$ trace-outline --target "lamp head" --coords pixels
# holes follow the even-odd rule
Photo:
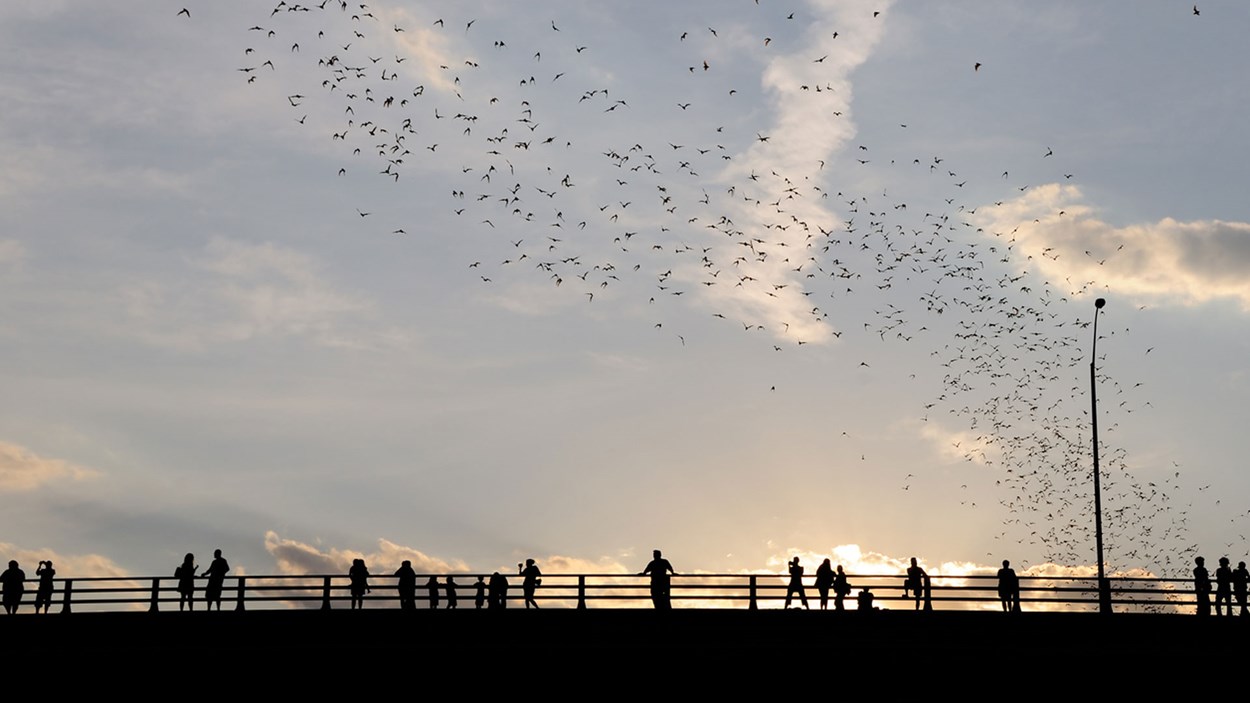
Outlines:
[[[1107,301],[1103,298],[1098,298],[1095,302],[1096,309],[1100,309],[1104,307]]]

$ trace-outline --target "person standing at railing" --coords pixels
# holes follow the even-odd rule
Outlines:
[[[369,572],[363,559],[355,558],[349,570],[350,589],[351,599],[351,609],[362,609],[365,594],[372,591],[368,585]]]
[[[222,593],[224,586],[224,578],[231,568],[219,549],[215,549],[214,554],[214,559],[204,573],[204,577],[208,580],[205,590],[205,598],[208,610],[211,610],[214,603],[220,613]]]
[[[426,584],[428,599],[428,605],[430,609],[437,609],[439,604],[439,585],[436,577],[431,575]]]
[[[56,573],[50,560],[48,561],[40,561],[37,568],[36,574],[39,578],[39,584],[35,601],[35,611],[37,615],[40,611],[41,605],[45,614],[49,612],[52,598],[53,588],[53,580]]]
[[[1239,615],[1244,616],[1250,614],[1250,610],[1247,609],[1247,590],[1250,585],[1250,570],[1248,572],[1245,561],[1240,561],[1238,566],[1232,573],[1234,596],[1239,607]]]
[[[404,560],[399,568],[394,574],[397,578],[397,586],[399,594],[400,606],[402,610],[415,610],[415,595],[417,586],[416,581],[417,576],[411,565],[411,560]]]
[[[507,579],[500,572],[496,571],[492,575],[489,582],[489,596],[488,609],[505,609],[507,604],[507,593],[509,585]]]
[[[820,610],[827,610],[828,596],[830,588],[834,582],[834,573],[832,568],[830,559],[826,558],[822,562],[818,567],[815,576],[815,586],[818,591],[820,600]]]
[[[639,575],[650,575],[651,579],[650,589],[654,607],[658,610],[671,610],[671,582],[670,575],[676,575],[669,561],[662,557],[661,550],[657,549],[653,551],[653,559]]]
[[[25,573],[19,567],[19,563],[15,560],[9,560],[8,569],[0,575],[0,583],[3,587],[3,594],[0,598],[7,613],[12,614],[16,613],[23,595],[25,587]]]
[[[446,589],[447,609],[456,609],[458,605],[458,601],[457,586],[454,581],[453,577],[450,575],[446,577]]]
[[[1200,616],[1209,616],[1211,612],[1211,605],[1210,598],[1211,584],[1208,572],[1204,565],[1206,560],[1200,556],[1195,559],[1196,566],[1193,571],[1194,579],[1194,585],[1197,602],[1197,614]]]
[[[930,611],[931,607],[928,595],[929,587],[929,577],[923,568],[919,567],[916,557],[912,557],[906,573],[906,578],[904,584],[904,597],[910,590],[915,602],[915,610],[920,610],[922,597],[925,602],[925,609]]]
[[[521,564],[518,564],[518,569],[519,575],[523,577],[523,588],[524,602],[526,609],[531,607],[538,609],[539,607],[534,597],[536,589],[541,583],[541,573],[539,569],[536,565],[535,560],[531,558],[526,560],[523,568]]]
[[[193,612],[194,581],[198,567],[195,563],[194,554],[187,553],[182,564],[176,568],[174,576],[178,583],[177,588],[179,595],[179,610],[183,611],[184,607]]]
[[[1003,560],[1002,567],[998,572],[998,593],[1003,612],[1020,612],[1020,586],[1019,579],[1016,573],[1009,565],[1009,560]]]
[[[1230,560],[1226,557],[1220,557],[1216,575],[1215,612],[1217,616],[1224,615],[1222,605],[1226,607],[1228,616],[1232,616],[1232,570],[1230,566]]]
[[[789,563],[789,568],[790,580],[787,589],[785,605],[785,609],[789,609],[792,601],[792,597],[797,594],[800,599],[804,609],[808,609],[808,604],[803,583],[804,568],[799,564],[799,557],[795,556]]]
[[[844,603],[846,597],[851,593],[852,589],[844,572],[842,565],[838,564],[836,568],[833,587],[835,594],[835,611],[842,612],[845,610]]]
[[[474,583],[475,597],[474,601],[476,609],[482,609],[486,603],[486,589],[485,576],[479,575],[475,584]]]

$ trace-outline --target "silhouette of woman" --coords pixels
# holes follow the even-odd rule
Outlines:
[[[0,599],[6,612],[10,614],[16,613],[25,590],[25,575],[15,559],[8,562],[8,569],[0,575],[0,583],[3,587],[3,595]]]
[[[435,576],[431,575],[426,584],[428,595],[428,602],[430,609],[437,609],[439,604],[439,585]]]
[[[507,602],[507,593],[509,585],[507,579],[500,572],[495,571],[490,578],[488,589],[489,593],[488,609],[502,609],[506,608]]]
[[[799,557],[795,556],[789,563],[790,582],[789,582],[786,595],[785,608],[789,609],[793,597],[796,593],[800,598],[804,609],[808,609],[808,605],[802,580],[804,572],[804,568],[799,563]]]
[[[179,593],[179,610],[183,610],[185,605],[187,610],[193,610],[194,581],[198,567],[195,563],[194,554],[187,553],[182,564],[176,568],[174,575],[178,582],[177,589]]]
[[[39,584],[35,601],[35,611],[37,615],[40,611],[41,605],[45,614],[49,613],[53,591],[53,579],[56,573],[50,560],[48,561],[40,561],[36,573],[39,578]]]
[[[372,591],[368,585],[369,572],[363,559],[358,558],[353,560],[353,563],[349,570],[351,601],[351,609],[359,609],[363,608],[363,602],[365,594]]]
[[[519,575],[523,577],[523,585],[524,602],[527,609],[531,607],[538,609],[539,607],[534,598],[536,589],[541,582],[541,573],[533,559],[527,559],[523,568],[521,564],[518,564]]]
[[[817,569],[815,577],[815,587],[817,588],[820,598],[820,610],[827,610],[828,596],[830,588],[834,582],[834,573],[831,564],[830,559],[825,558]]]
[[[850,594],[852,590],[842,566],[837,564],[833,587],[835,594],[835,611],[840,612],[844,611],[844,599]]]

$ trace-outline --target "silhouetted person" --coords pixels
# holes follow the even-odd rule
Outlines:
[[[397,587],[399,596],[401,610],[415,610],[415,603],[417,584],[417,576],[411,565],[411,561],[405,559],[399,568],[394,574],[397,578]]]
[[[874,600],[874,595],[867,586],[861,589],[861,590],[857,598],[857,610],[863,612],[870,612],[875,609],[873,604]]]
[[[915,610],[920,610],[923,597],[926,611],[931,609],[928,593],[929,589],[929,578],[927,574],[918,564],[916,558],[912,557],[906,573],[906,579],[904,583],[904,596],[910,591],[914,598]]]
[[[479,575],[475,584],[474,583],[475,593],[475,605],[476,609],[482,609],[486,603],[486,584],[483,576]]]
[[[362,609],[365,594],[371,592],[368,583],[369,572],[363,559],[357,557],[353,562],[348,574],[350,583],[351,609]]]
[[[54,585],[53,580],[56,573],[50,560],[48,561],[40,561],[37,568],[36,574],[39,578],[39,584],[35,601],[35,611],[37,615],[40,611],[41,605],[45,614],[49,613],[52,599]]]
[[[523,568],[521,564],[518,564],[518,572],[524,579],[522,584],[524,597],[524,604],[527,609],[532,607],[536,609],[539,607],[534,598],[536,589],[541,582],[541,573],[533,559],[527,559]]]
[[[835,611],[841,612],[844,611],[844,603],[845,597],[849,595],[852,589],[845,574],[842,566],[838,565],[836,568],[833,587],[835,595]]]
[[[788,610],[791,604],[793,595],[797,594],[800,598],[803,607],[807,609],[808,605],[802,580],[804,573],[804,569],[799,563],[799,559],[796,555],[789,563],[788,570],[789,568],[790,580],[787,589],[785,608]]]
[[[670,575],[676,575],[669,561],[662,557],[661,550],[657,549],[653,551],[653,559],[639,575],[651,575],[651,597],[655,608],[659,610],[671,610],[671,580]]]
[[[0,575],[0,584],[3,588],[2,600],[5,611],[10,614],[16,613],[25,589],[25,573],[20,569],[17,560],[11,560],[8,565],[8,569]]]
[[[820,600],[820,610],[827,610],[828,597],[829,591],[834,582],[834,573],[831,564],[830,559],[825,558],[817,569],[815,576],[815,586],[818,591]]]
[[[1209,616],[1211,612],[1211,605],[1210,598],[1211,584],[1208,572],[1204,565],[1205,563],[1204,558],[1200,556],[1195,559],[1196,566],[1193,571],[1194,579],[1194,585],[1197,602],[1197,614],[1200,616]]]
[[[488,609],[502,609],[506,608],[507,600],[508,581],[500,572],[496,571],[492,575],[489,582],[489,594]]]
[[[1003,566],[998,572],[998,593],[1003,612],[1020,612],[1020,586],[1019,579],[1015,571],[1010,568],[1008,559],[1002,561]]]
[[[1247,590],[1250,585],[1250,571],[1247,570],[1246,564],[1243,560],[1232,573],[1233,583],[1233,590],[1234,596],[1239,607],[1239,615],[1244,616],[1250,614],[1250,610],[1247,609]]]
[[[1220,557],[1219,566],[1216,571],[1215,614],[1219,616],[1224,614],[1222,605],[1226,607],[1228,616],[1232,616],[1232,570],[1230,566],[1230,560],[1226,557]]]
[[[208,581],[205,590],[205,598],[209,611],[215,603],[219,612],[221,608],[221,600],[225,576],[231,568],[219,549],[215,549],[214,558],[210,565],[203,574]]]
[[[178,582],[177,589],[180,597],[179,602],[179,610],[183,610],[185,605],[187,610],[193,610],[194,581],[198,567],[195,563],[194,554],[187,553],[182,564],[176,568],[174,575]]]
[[[430,609],[437,609],[439,604],[439,585],[436,577],[431,575],[425,585],[428,593],[428,605]]]
[[[456,609],[458,605],[458,600],[457,587],[452,576],[447,576],[446,581],[446,591],[447,609]]]

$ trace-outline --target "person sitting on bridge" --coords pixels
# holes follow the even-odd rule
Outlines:
[[[863,612],[871,612],[876,609],[873,604],[874,600],[874,595],[870,590],[868,586],[861,589],[857,599],[857,610]]]

